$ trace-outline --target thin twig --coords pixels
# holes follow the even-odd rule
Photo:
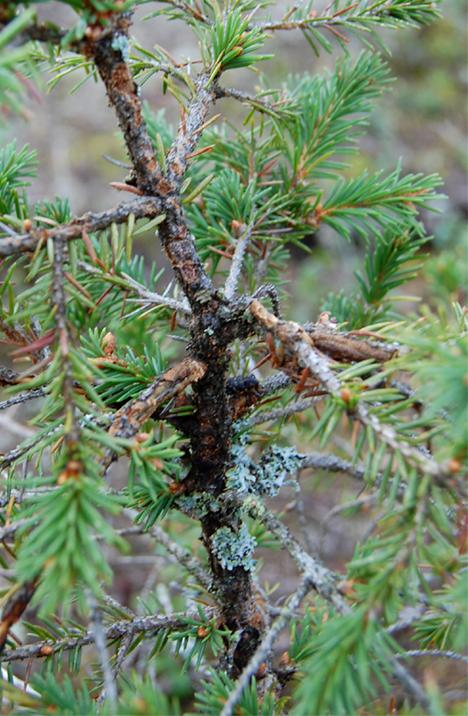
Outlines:
[[[133,620],[121,620],[103,628],[105,640],[112,640],[120,638],[129,633],[134,634],[153,634],[166,629],[176,631],[185,627],[187,622],[183,614],[179,614],[168,617],[154,616],[137,617]],[[48,640],[6,651],[2,656],[2,662],[10,662],[29,659],[34,657],[43,658],[61,651],[67,651],[86,646],[94,642],[94,633],[90,630],[82,635],[62,638],[56,641]]]
[[[322,597],[333,604],[339,611],[346,612],[349,608],[338,588],[340,576],[327,568],[317,559],[309,554],[300,544],[290,531],[272,512],[268,510],[258,498],[248,497],[244,504],[249,513],[261,520],[271,532],[275,535],[282,545],[289,553],[302,573],[307,576],[311,587]]]
[[[435,715],[431,707],[431,703],[429,698],[422,686],[419,683],[407,670],[403,665],[399,663],[397,656],[395,655],[390,661],[395,675],[399,680],[408,694],[412,696],[417,703],[429,714]]]
[[[36,399],[44,396],[46,394],[42,388],[25,391],[14,396],[1,402],[0,403],[0,410],[4,410],[14,405],[20,404],[30,400]]]
[[[243,267],[244,257],[251,237],[254,224],[252,222],[247,226],[237,240],[234,253],[231,264],[229,274],[226,281],[224,291],[225,296],[229,301],[234,297],[238,284],[241,272]]]
[[[33,229],[28,233],[12,236],[2,237],[0,243],[0,258],[21,253],[34,251],[39,243],[44,244],[50,239],[56,240],[61,238],[65,241],[82,238],[83,232],[90,233],[105,230],[114,223],[119,224],[126,223],[132,214],[136,219],[145,218],[151,219],[163,213],[163,203],[160,197],[152,196],[141,196],[129,202],[122,203],[111,209],[99,213],[88,212],[66,224],[62,224],[48,229]]]
[[[93,637],[100,663],[101,669],[103,675],[104,687],[100,697],[100,701],[108,700],[114,709],[117,702],[117,689],[114,676],[110,664],[106,641],[106,637],[102,623],[100,610],[94,596],[90,593],[88,596],[88,600],[91,611],[90,628]]]
[[[427,650],[408,650],[402,653],[396,654],[396,658],[401,659],[418,657],[425,658],[430,657],[445,658],[458,661],[462,661],[463,663],[468,664],[468,656],[448,650],[432,649]]]
[[[162,528],[155,526],[149,530],[148,534],[157,540],[157,542],[163,546],[169,554],[173,556],[177,562],[183,565],[190,573],[194,575],[200,584],[208,590],[212,588],[212,580],[209,574],[203,568],[200,562],[193,557],[189,552],[172,540]]]
[[[245,419],[245,426],[252,427],[262,424],[266,422],[277,421],[295,414],[309,409],[315,404],[323,399],[323,397],[312,397],[294,401],[286,406],[269,411],[260,412],[255,415]]]
[[[95,275],[126,290],[131,290],[144,300],[145,303],[166,306],[185,315],[191,315],[191,310],[186,304],[171,297],[151,291],[124,272],[121,276],[109,273],[100,268],[93,266],[86,262],[78,261],[79,267],[91,275]]]

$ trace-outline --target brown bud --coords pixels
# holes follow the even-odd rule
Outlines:
[[[51,655],[54,651],[53,647],[49,645],[43,645],[40,650],[40,654],[43,656],[47,656]]]
[[[81,474],[82,470],[82,464],[78,461],[74,460],[70,460],[67,464],[65,468],[60,474],[57,480],[57,485],[62,485],[66,483],[69,479],[76,478]]]
[[[258,612],[258,609],[250,620],[250,625],[259,630],[262,630],[264,626],[264,620],[259,610]]]
[[[146,441],[150,436],[150,433],[144,432],[138,432],[135,436],[135,441],[138,443],[142,443]]]
[[[351,392],[348,388],[344,388],[343,390],[342,388],[340,395],[342,399],[345,403],[349,403],[352,397],[352,393]]]
[[[448,466],[448,468],[451,473],[455,474],[459,472],[461,468],[461,464],[458,459],[453,458],[449,461]]]
[[[245,227],[244,226],[240,221],[233,219],[231,223],[231,229],[233,233],[233,235],[237,238],[240,236]]]
[[[287,651],[284,651],[280,658],[279,663],[280,667],[286,667],[290,666],[291,662],[290,656],[289,655]]]
[[[82,469],[82,463],[76,460],[70,460],[67,465],[67,471],[69,472],[70,476],[77,476],[81,473]]]
[[[101,29],[99,26],[95,25],[92,25],[88,26],[85,32],[85,36],[88,40],[93,41],[97,41],[99,38],[101,34]]]
[[[171,494],[176,495],[181,494],[186,491],[183,482],[178,483],[174,481],[169,484],[168,488],[171,493]]]
[[[257,679],[261,679],[265,677],[267,670],[267,666],[266,662],[262,662],[259,667],[256,673],[256,677]]]
[[[29,218],[25,218],[23,222],[23,228],[25,232],[30,232],[32,228],[32,222]]]
[[[111,355],[115,352],[116,344],[116,340],[114,335],[110,332],[105,334],[102,340],[102,345],[105,355]]]
[[[201,626],[197,629],[197,635],[199,638],[203,638],[207,636],[209,634],[209,630],[205,627]]]
[[[351,596],[355,593],[354,586],[355,582],[351,579],[347,580],[343,580],[343,581],[339,583],[339,589],[341,593],[347,596]],[[328,616],[327,614],[327,618],[328,620]]]

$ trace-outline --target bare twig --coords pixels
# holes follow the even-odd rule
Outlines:
[[[157,540],[176,561],[182,565],[197,579],[200,584],[208,590],[212,588],[212,580],[209,574],[203,568],[200,562],[193,557],[190,553],[170,538],[160,527],[155,526],[147,533]]]
[[[206,371],[206,366],[199,361],[187,358],[160,376],[136,398],[125,405],[114,415],[109,433],[114,436],[127,438],[132,437],[138,432],[141,426],[156,410],[163,403],[184,391],[189,385],[201,379]]]
[[[202,74],[196,80],[194,97],[191,101],[187,110],[180,122],[177,136],[167,156],[167,162],[168,170],[167,175],[169,180],[174,187],[180,187],[190,156],[193,152],[200,138],[202,129],[207,119],[209,108],[215,98],[215,93],[213,84],[209,82],[208,75]]]
[[[97,603],[91,592],[88,596],[88,600],[91,611],[90,628],[96,648],[103,676],[104,686],[100,699],[102,701],[108,699],[111,705],[115,708],[117,700],[117,689],[113,672],[111,668],[106,643],[106,638],[101,619],[101,614]]]
[[[178,312],[188,316],[191,315],[191,310],[188,305],[171,297],[153,292],[149,291],[139,284],[126,274],[123,274],[124,277],[136,293],[149,304],[164,305]]]
[[[413,658],[445,658],[462,662],[468,665],[468,656],[448,650],[432,649],[423,650],[408,650],[398,654],[396,654],[396,658],[400,659]]]
[[[407,693],[423,708],[426,713],[435,715],[432,709],[430,700],[426,692],[416,679],[411,675],[403,665],[399,663],[397,656],[394,656],[391,660],[392,668],[395,675],[399,680]]]
[[[112,223],[121,224],[126,222],[132,214],[136,219],[145,218],[153,218],[163,213],[161,197],[144,196],[135,198],[132,202],[121,203],[114,208],[98,213],[88,212],[66,224],[59,225],[49,229],[33,229],[28,233],[12,236],[2,237],[0,243],[0,258],[26,252],[34,251],[39,244],[45,244],[48,239],[56,240],[61,238],[65,241],[82,238],[83,233],[91,233],[107,229]]]
[[[146,303],[150,305],[157,305],[166,306],[185,315],[191,315],[191,310],[186,304],[171,297],[151,291],[136,281],[130,276],[124,273],[120,276],[106,271],[100,268],[93,266],[86,262],[78,261],[79,267],[91,275],[95,275],[125,290],[129,290],[135,293]]]
[[[229,274],[227,278],[224,290],[225,297],[229,300],[233,298],[236,292],[240,275],[243,267],[244,257],[246,251],[250,240],[253,228],[253,222],[249,226],[245,227],[241,234],[237,240],[234,253],[231,264]]]
[[[137,617],[133,620],[121,620],[103,628],[105,639],[112,640],[120,638],[128,634],[153,634],[159,631],[168,629],[176,631],[186,627],[186,619],[182,613],[168,617],[153,616]],[[67,637],[56,641],[48,640],[6,651],[2,656],[2,662],[11,662],[33,658],[43,658],[57,652],[67,651],[86,646],[94,642],[94,634],[91,630],[79,636]]]
[[[309,409],[318,402],[324,398],[322,397],[312,397],[299,400],[297,400],[283,407],[266,412],[266,411],[257,413],[257,414],[245,419],[245,424],[249,427],[253,427],[267,422],[279,420]]]
[[[340,611],[345,612],[349,609],[338,587],[340,576],[328,569],[317,559],[311,556],[300,544],[285,525],[255,497],[249,498],[245,502],[245,506],[249,513],[261,520],[289,553],[302,573],[308,578],[311,587],[322,597],[333,604]]]
[[[25,391],[5,400],[0,402],[0,410],[4,410],[14,405],[20,404],[28,401],[42,397],[45,395],[44,391],[42,388]]]

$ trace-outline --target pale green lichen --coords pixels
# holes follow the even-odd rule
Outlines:
[[[177,504],[181,511],[195,519],[201,519],[209,512],[215,512],[219,511],[220,507],[219,501],[211,495],[207,493],[194,493],[190,495],[178,497]]]
[[[247,571],[253,571],[255,564],[253,557],[253,553],[256,546],[256,539],[251,536],[246,525],[242,524],[239,530],[235,531],[227,527],[221,527],[214,533],[211,539],[211,543],[213,552],[219,561],[222,567],[230,571],[240,566]]]
[[[111,45],[114,50],[121,52],[122,57],[125,62],[128,61],[130,53],[130,47],[128,38],[123,34],[119,33],[119,34],[114,35]]]
[[[287,478],[297,472],[303,458],[294,448],[275,446],[270,447],[263,455],[258,464],[253,463],[245,450],[245,437],[240,443],[234,446],[232,453],[234,465],[228,472],[227,488],[242,494],[253,494],[267,496],[276,496],[284,484],[297,484],[294,479]]]

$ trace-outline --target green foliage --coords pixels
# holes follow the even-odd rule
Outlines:
[[[392,639],[381,630],[373,619],[362,610],[357,610],[352,614],[330,619],[323,624],[313,636],[309,644],[309,649],[312,653],[301,666],[304,671],[304,676],[298,689],[298,702],[293,713],[304,716],[311,713],[324,714],[330,713],[337,716],[345,716],[356,711],[359,706],[368,702],[375,695],[378,684],[385,689],[389,689],[388,676],[391,669],[390,663],[395,646]]]
[[[97,712],[97,705],[84,684],[77,689],[74,688],[73,683],[69,676],[65,676],[59,683],[55,678],[53,674],[48,673],[43,676],[39,675],[35,675],[32,681],[33,687],[41,695],[41,702],[36,702],[31,710],[27,709],[26,712],[40,714],[46,714],[52,711],[65,716],[79,716],[85,714],[91,716]]]
[[[426,24],[438,16],[438,2],[434,3],[430,0],[392,0],[388,2],[381,0],[366,0],[355,5],[349,3],[345,0],[337,0],[330,6],[326,6],[322,14],[314,12],[314,0],[309,0],[298,7],[294,6],[293,12],[287,13],[288,21],[297,23],[308,42],[317,55],[322,49],[330,53],[333,49],[329,31],[330,26],[339,28],[338,32],[333,33],[333,38],[345,49],[348,41],[347,35],[363,35],[363,40],[368,36],[379,45],[383,41],[375,32],[383,27],[394,28]]]
[[[106,329],[100,331],[93,329],[82,339],[83,353],[98,365],[98,377],[97,392],[106,404],[115,406],[123,403],[137,396],[153,380],[155,375],[162,373],[167,366],[158,343],[156,343],[151,351],[146,347],[143,354],[139,356],[130,348],[117,346],[111,357],[106,356],[105,347]]]
[[[416,362],[414,371],[418,381],[417,394],[425,406],[425,414],[429,421],[442,414],[450,427],[452,454],[464,459],[468,443],[467,421],[468,397],[468,387],[466,379],[466,368],[468,356],[468,344],[466,338],[466,316],[457,323],[452,319],[441,316],[439,320],[426,312],[425,320],[419,331],[412,334],[407,340],[413,351],[413,358]]]
[[[28,68],[31,52],[31,48],[28,44],[12,49],[6,46],[25,30],[36,15],[33,9],[29,9],[12,19],[0,32],[0,124],[4,123],[5,115],[11,112],[23,114],[23,102],[26,92],[26,85],[18,71]]]
[[[20,217],[21,215],[21,207],[25,205],[25,200],[23,196],[22,189],[30,184],[28,180],[34,177],[36,173],[37,161],[37,154],[34,150],[30,150],[27,145],[18,151],[16,146],[16,142],[11,142],[0,150],[0,214],[4,219],[4,215],[13,213]]]
[[[460,305],[460,270],[447,255],[434,253],[422,278],[423,305],[397,310],[404,286],[418,277],[427,238],[422,220],[438,198],[439,176],[364,168],[356,155],[375,103],[390,83],[390,70],[377,51],[380,29],[423,25],[438,16],[438,4],[427,0],[368,0],[352,4],[339,0],[319,7],[307,0],[274,17],[275,3],[251,0],[162,0],[154,13],[190,26],[198,39],[198,54],[184,60],[158,45],[149,50],[126,35],[124,13],[140,2],[64,0],[77,14],[76,24],[66,30],[37,22],[32,3],[9,3],[0,12],[0,105],[8,111],[22,111],[25,77],[51,72],[50,88],[77,72],[76,92],[87,78],[106,75],[95,63],[96,46],[114,64],[109,98],[120,118],[130,156],[152,150],[163,179],[152,196],[141,196],[136,165],[127,177],[125,206],[99,215],[90,212],[75,225],[70,196],[29,203],[26,189],[38,166],[35,151],[9,142],[0,151],[0,251],[27,240],[35,247],[1,263],[0,328],[5,355],[3,407],[39,399],[27,414],[27,437],[2,458],[0,562],[10,583],[4,592],[0,627],[9,651],[18,649],[10,632],[24,605],[14,602],[25,586],[37,587],[27,629],[46,667],[30,681],[36,693],[25,694],[6,682],[3,693],[20,712],[70,714],[220,714],[277,612],[292,624],[285,654],[277,653],[280,637],[251,672],[232,714],[243,716],[379,713],[387,710],[387,693],[401,677],[398,622],[412,608],[411,648],[463,650],[467,641],[465,527],[460,507],[461,471],[468,445],[466,316]],[[316,52],[345,46],[354,34],[364,41],[367,51],[338,58],[327,73],[294,77],[273,88],[259,72],[269,55],[258,54],[276,30],[299,30]],[[328,316],[309,315],[303,332],[286,323],[262,332],[249,315],[253,297],[296,319],[286,291],[294,274],[291,256],[306,247],[318,265],[310,291],[318,307],[323,285]],[[334,555],[335,574],[323,564],[307,529],[330,498],[335,507],[319,520],[365,513],[366,529],[346,531],[346,550]],[[356,244],[355,288],[330,294],[328,286],[341,283],[338,267],[325,274],[319,256],[334,243],[344,249]],[[289,587],[279,550],[288,551],[311,589],[293,608],[271,579]],[[181,113],[173,127],[151,101],[140,103],[140,87],[157,78]],[[213,282],[213,293],[174,281],[153,246],[161,238],[176,274],[197,275],[199,259]],[[257,72],[258,86],[254,94],[229,88],[226,81],[242,80],[244,68]],[[176,366],[197,359],[203,378],[178,382]],[[112,581],[128,542],[136,549],[122,584]],[[111,665],[118,694],[97,702]],[[103,635],[89,619],[90,594],[102,621]],[[242,620],[228,600],[239,592],[246,603]],[[427,700],[434,715],[442,698],[429,683]],[[242,102],[241,115],[225,115],[223,100]],[[225,425],[211,417],[218,400],[224,401]],[[280,495],[281,522],[265,510],[263,498],[274,508]],[[153,199],[165,209],[135,219]],[[443,286],[435,295],[427,279],[440,276]],[[226,275],[232,278],[239,267],[235,291],[226,291]],[[180,187],[166,184],[183,166]],[[277,338],[280,330],[295,332],[289,342]],[[223,440],[222,465],[212,458]],[[30,45],[27,37],[40,34],[46,41]],[[306,351],[317,368],[304,370]],[[295,540],[297,523],[304,529],[303,539]],[[122,67],[127,63],[136,87]]]
[[[151,716],[156,713],[171,716],[180,716],[181,710],[176,699],[170,698],[148,678],[143,679],[135,675],[128,683],[124,683],[121,697],[114,712],[116,716]]]
[[[116,535],[106,519],[102,518],[102,511],[112,514],[118,511],[119,504],[115,497],[106,493],[100,484],[99,467],[92,458],[91,453],[80,450],[74,457],[73,462],[58,462],[53,481],[41,480],[41,484],[58,485],[55,489],[35,498],[32,505],[26,506],[22,513],[22,517],[37,524],[22,542],[18,553],[17,570],[20,579],[34,579],[40,576],[41,580],[37,595],[37,599],[45,613],[50,613],[60,605],[65,609],[71,608],[71,597],[76,585],[99,593],[101,580],[110,580],[111,574],[98,540],[123,547],[125,543]]]
[[[379,172],[373,176],[365,172],[359,178],[337,181],[334,188],[321,206],[316,208],[317,220],[327,224],[345,238],[349,239],[352,231],[364,238],[377,230],[385,229],[395,232],[411,229],[420,232],[421,228],[416,220],[418,208],[425,207],[436,197],[434,190],[442,183],[437,175],[428,176],[414,175],[400,176],[400,167],[385,177]]]
[[[252,54],[264,44],[264,34],[257,28],[249,29],[249,19],[243,15],[241,11],[236,9],[230,12],[225,16],[217,18],[210,31],[211,79],[216,78],[221,72],[232,69],[248,67],[261,60],[272,58],[269,56]]]
[[[343,164],[332,157],[339,152],[340,156],[348,155],[356,150],[356,140],[368,122],[367,116],[371,108],[371,100],[381,95],[389,80],[389,72],[387,66],[378,55],[370,52],[362,52],[354,62],[348,57],[338,61],[334,71],[325,77],[306,75],[300,78],[291,78],[288,84],[288,89],[297,100],[299,115],[291,130],[291,143],[288,149],[289,160],[293,170],[301,180],[315,178],[334,178]]]
[[[468,623],[465,605],[465,599],[468,576],[468,572],[465,568],[454,580],[450,586],[435,595],[434,608],[428,611],[415,625],[415,640],[424,648],[428,649],[433,648],[443,649],[464,650],[468,641]]]
[[[358,271],[356,275],[363,298],[369,304],[377,304],[382,302],[391,290],[411,280],[417,276],[421,264],[414,264],[414,260],[424,240],[413,238],[408,233],[402,236],[385,235],[376,242],[374,250],[368,250],[364,264],[364,277]]]
[[[203,684],[204,690],[196,694],[197,712],[209,716],[218,716],[234,685],[233,680],[223,672],[215,672],[210,675],[210,681]],[[275,716],[281,712],[285,699],[276,699],[273,693],[267,692],[261,701],[257,697],[257,685],[255,677],[244,691],[236,709],[239,716]]]
[[[347,295],[342,292],[329,295],[322,308],[330,312],[338,323],[345,325],[347,329],[357,329],[384,321],[389,318],[398,318],[400,314],[396,313],[392,291],[415,278],[422,265],[420,252],[427,239],[423,237],[414,236],[410,231],[406,233],[387,231],[384,235],[375,237],[373,242],[368,243],[364,260],[363,273],[355,271],[359,294]]]

